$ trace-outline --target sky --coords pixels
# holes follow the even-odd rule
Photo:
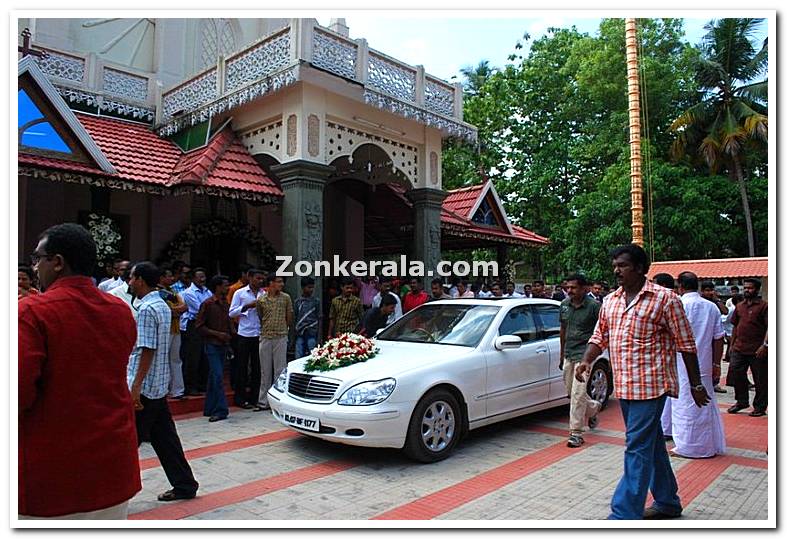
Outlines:
[[[465,66],[476,65],[482,60],[488,60],[493,67],[504,67],[517,42],[525,32],[529,33],[532,41],[545,34],[549,27],[560,27],[567,28],[573,25],[581,32],[596,34],[601,18],[562,17],[560,12],[540,18],[502,18],[493,11],[484,13],[474,12],[462,18],[454,16],[427,16],[416,18],[410,12],[399,17],[389,14],[382,16],[371,13],[351,15],[345,19],[352,38],[365,38],[370,47],[412,65],[423,65],[428,73],[452,82],[461,82],[460,69]],[[709,12],[706,18],[684,18],[684,26],[687,41],[696,45],[704,34],[703,26],[714,17],[714,12]],[[328,26],[330,18],[318,17],[318,23]],[[767,34],[767,23],[763,28],[763,39]]]

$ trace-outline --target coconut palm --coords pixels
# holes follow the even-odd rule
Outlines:
[[[489,60],[481,60],[476,67],[470,66],[466,66],[460,69],[461,74],[465,77],[464,89],[467,95],[472,96],[478,95],[481,88],[488,79],[493,73],[495,69],[489,66]]]
[[[749,255],[755,256],[753,230],[746,184],[746,172],[747,156],[761,145],[767,145],[768,132],[767,101],[768,84],[767,75],[767,37],[758,51],[753,42],[764,20],[748,18],[728,18],[709,22],[704,28],[707,32],[700,45],[701,56],[697,60],[696,77],[701,93],[700,102],[686,110],[673,123],[670,129],[677,135],[671,148],[674,159],[691,158],[704,162],[713,174],[726,170],[731,179],[738,183],[747,231]]]

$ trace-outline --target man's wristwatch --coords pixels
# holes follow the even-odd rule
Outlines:
[[[693,385],[691,389],[694,391],[706,391],[706,389],[704,385],[700,384],[695,386],[694,387]]]

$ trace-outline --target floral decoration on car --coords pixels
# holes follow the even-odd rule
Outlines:
[[[313,349],[304,367],[304,371],[308,372],[319,371],[329,371],[366,361],[376,355],[379,351],[372,340],[361,335],[350,333],[344,333],[337,337],[329,340],[323,344]]]

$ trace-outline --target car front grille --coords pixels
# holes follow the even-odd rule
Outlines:
[[[332,400],[339,385],[326,379],[317,377],[311,375],[298,373],[292,373],[289,375],[288,388],[288,393],[293,396],[316,401],[330,401]]]

